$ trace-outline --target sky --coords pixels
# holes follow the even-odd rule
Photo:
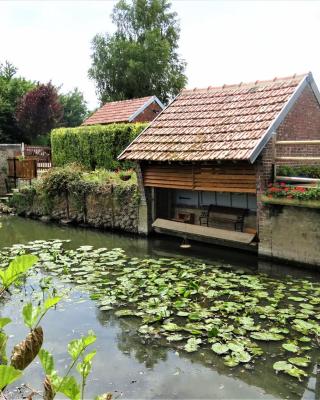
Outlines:
[[[320,54],[319,49],[320,1],[252,1],[172,0],[172,7],[178,14],[181,30],[179,53],[187,63],[186,73],[188,80],[187,88],[214,86],[282,77],[311,71],[320,86]],[[96,108],[99,104],[95,91],[94,82],[88,79],[87,72],[91,64],[91,41],[95,34],[115,31],[110,17],[115,1],[61,1],[10,1],[0,0],[0,62],[8,60],[18,67],[18,74],[28,79],[43,82],[52,81],[55,85],[62,86],[61,91],[65,92],[77,87],[83,92],[90,109]]]

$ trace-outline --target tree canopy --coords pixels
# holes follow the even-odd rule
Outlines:
[[[76,88],[72,91],[67,92],[69,93],[59,95],[59,100],[63,107],[63,116],[61,122],[60,120],[60,125],[64,127],[76,127],[82,124],[84,120],[88,115],[88,110],[86,101],[84,99],[83,93]]]
[[[185,86],[187,79],[184,74],[186,63],[180,57],[178,53],[178,44],[180,29],[176,13],[171,10],[171,3],[167,0],[120,0],[113,9],[112,20],[116,27],[116,31],[113,35],[107,34],[97,34],[92,40],[92,65],[89,71],[89,77],[95,81],[97,93],[101,102],[126,99],[151,95],[157,95],[165,104]]]
[[[50,82],[47,84],[38,84],[37,87],[30,91],[22,97],[17,107],[15,116],[19,127],[23,132],[26,140],[31,141],[31,139],[45,134],[58,125],[62,118],[63,114],[63,107],[60,102],[57,89]]]
[[[15,114],[16,107],[21,97],[31,90],[35,87],[35,83],[20,77],[14,77],[18,69],[7,61],[0,64],[0,143],[6,143],[23,141],[22,140],[23,133],[16,123]]]

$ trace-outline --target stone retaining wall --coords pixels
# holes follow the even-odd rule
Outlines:
[[[137,197],[136,187],[132,186],[122,189],[120,194],[115,190],[114,186],[107,186],[103,191],[95,193],[90,193],[80,199],[70,195],[61,194],[49,200],[44,196],[30,189],[26,189],[20,193],[15,194],[11,200],[12,205],[16,208],[18,214],[42,219],[46,221],[53,220],[65,223],[84,224],[90,227],[119,230],[132,233],[138,233],[139,211],[139,201]]]
[[[15,154],[20,152],[21,150],[21,145],[19,144],[0,144],[0,195],[4,195],[6,192],[5,178],[7,177],[7,159],[14,156]]]
[[[297,263],[308,264],[315,267],[320,267],[320,209],[294,206],[269,204],[263,206],[260,212],[259,251],[259,255]]]

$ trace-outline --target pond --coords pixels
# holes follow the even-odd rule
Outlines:
[[[187,250],[180,250],[178,239],[158,238],[148,239],[70,227],[63,227],[15,217],[1,217],[0,248],[18,243],[25,244],[34,240],[71,239],[68,243],[53,242],[49,245],[44,242],[30,245],[29,249],[41,256],[43,268],[28,279],[27,284],[19,294],[11,297],[2,305],[1,316],[8,315],[14,320],[6,330],[10,335],[9,348],[23,339],[28,331],[21,323],[20,314],[24,301],[31,298],[41,276],[51,275],[58,291],[66,290],[67,294],[55,310],[50,310],[42,324],[45,334],[44,347],[54,354],[59,371],[66,368],[68,356],[66,348],[69,341],[93,328],[97,336],[95,347],[97,352],[86,393],[87,398],[109,391],[114,393],[115,398],[140,399],[170,398],[185,399],[270,399],[277,398],[300,399],[318,399],[320,394],[320,379],[317,373],[317,362],[320,354],[314,339],[319,314],[320,288],[318,275],[266,263],[258,263],[252,255],[196,244]],[[280,372],[276,374],[273,368],[274,362],[302,357],[308,359],[307,367],[296,367],[307,374],[299,379]],[[39,382],[43,378],[39,362],[26,368],[23,381],[40,388]],[[266,333],[273,336],[271,341],[260,340]],[[60,272],[64,262],[71,267],[66,271]],[[167,304],[171,295],[174,300],[174,308]],[[58,249],[53,262],[52,253],[54,246]],[[287,321],[295,319],[293,331]],[[303,326],[307,319],[315,324]],[[179,301],[176,300],[175,290],[179,290]],[[17,247],[11,253],[22,251]],[[232,350],[220,346],[230,345]],[[98,248],[108,249],[96,252]],[[106,275],[101,279],[101,271]]]

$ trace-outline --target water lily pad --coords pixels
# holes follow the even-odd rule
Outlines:
[[[174,334],[176,335],[171,335],[166,337],[166,339],[170,342],[180,341],[184,339],[184,336],[183,336],[179,334]]]
[[[126,309],[122,310],[117,310],[115,313],[116,316],[119,317],[135,316],[138,314],[132,310]]]
[[[309,364],[311,360],[310,357],[296,357],[292,358],[288,358],[290,359],[288,361],[292,364],[296,365],[297,366],[303,367],[307,367]]]
[[[280,334],[269,332],[255,332],[251,334],[250,337],[257,340],[266,341],[276,341],[283,340],[284,338],[284,336]]]
[[[299,351],[299,347],[296,345],[292,343],[285,343],[281,345],[283,346],[282,347],[286,350],[290,352],[294,352],[295,353]]]
[[[212,345],[211,349],[217,354],[219,354],[219,355],[228,353],[229,349],[229,348],[226,344],[216,343]]]
[[[201,339],[195,338],[191,338],[189,339],[188,339],[187,343],[184,347],[184,349],[188,352],[194,352],[198,350],[199,346],[199,345],[202,341]]]

